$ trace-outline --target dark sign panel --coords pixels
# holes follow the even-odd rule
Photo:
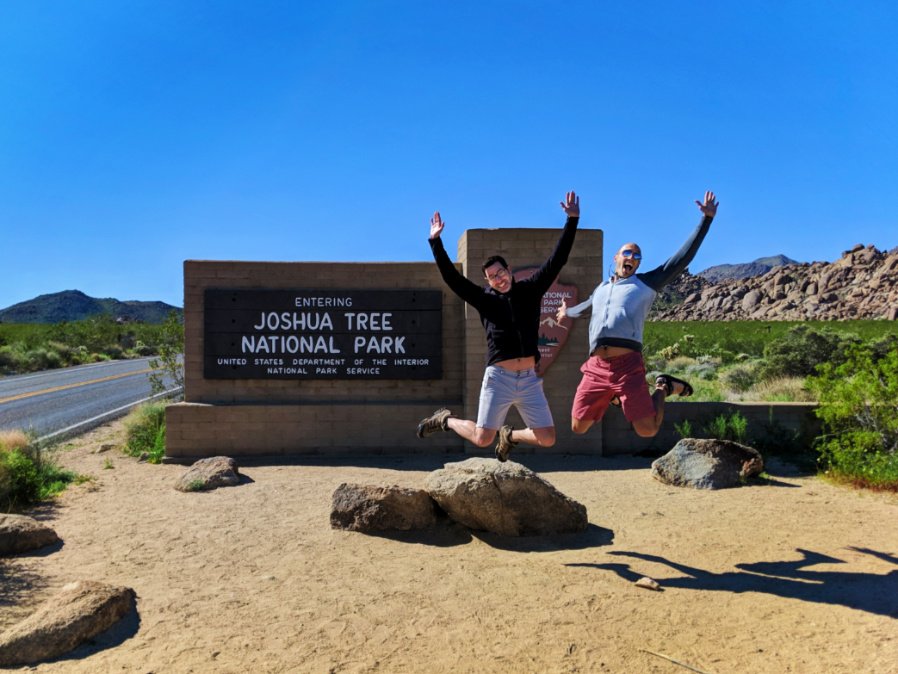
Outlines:
[[[314,290],[205,289],[204,298],[204,377],[210,379],[438,379],[442,377],[442,293],[438,291],[404,290]]]

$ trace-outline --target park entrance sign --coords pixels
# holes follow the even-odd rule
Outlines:
[[[219,455],[276,460],[301,455],[362,455],[386,453],[457,452],[492,453],[465,442],[452,432],[421,440],[415,432],[419,420],[446,406],[458,418],[476,419],[487,354],[484,330],[479,313],[447,288],[423,235],[418,243],[423,262],[352,262],[187,260],[184,264],[184,401],[166,407],[166,461],[183,462]],[[540,373],[556,426],[558,445],[539,451],[601,453],[601,432],[575,436],[569,429],[570,406],[588,344],[588,321],[555,323],[554,316],[562,300],[570,305],[595,285],[596,272],[602,268],[600,231],[581,228],[567,263],[543,300],[539,331]],[[560,228],[467,229],[458,241],[456,269],[474,284],[483,286],[482,262],[498,252],[521,270],[537,268],[558,242]],[[506,422],[521,429],[524,420],[512,409]]]
[[[263,290],[208,288],[204,294],[204,377],[210,379],[440,379],[442,375],[442,294],[439,290],[315,289]]]

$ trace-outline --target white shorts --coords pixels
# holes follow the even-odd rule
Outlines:
[[[502,426],[512,405],[516,407],[527,427],[533,429],[554,427],[554,421],[543,388],[543,381],[532,368],[519,371],[508,370],[497,366],[488,366],[485,371],[480,394],[477,427],[493,430],[497,430]]]

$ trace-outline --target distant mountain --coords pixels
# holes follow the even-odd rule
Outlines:
[[[101,299],[93,298],[77,290],[68,290],[57,293],[42,295],[0,310],[0,322],[11,323],[56,323],[66,321],[74,321],[101,315],[109,315],[116,319],[152,323],[160,323],[173,311],[181,313],[183,309],[158,301],[121,301],[110,298]]]
[[[675,281],[662,289],[652,310],[651,320],[700,321],[760,320],[822,320],[877,319],[898,320],[898,248],[883,252],[870,245],[857,244],[832,263],[818,262],[775,266],[762,275],[738,279],[734,278],[715,283],[686,272]]]
[[[714,265],[696,275],[712,283],[717,283],[729,279],[743,279],[763,275],[775,267],[799,263],[782,254],[774,256],[760,258],[748,263]]]

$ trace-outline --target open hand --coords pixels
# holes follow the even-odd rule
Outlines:
[[[565,201],[559,202],[568,217],[579,217],[580,215],[579,198],[574,191],[571,191],[566,193]]]
[[[715,201],[715,196],[713,192],[707,191],[704,197],[704,203],[700,202],[697,199],[695,202],[705,216],[713,218],[716,214],[719,202]]]
[[[563,298],[561,304],[556,313],[556,321],[560,323],[567,315],[567,309],[566,300]]]
[[[429,239],[432,240],[440,237],[442,231],[445,223],[441,219],[440,213],[436,211],[430,221],[430,234]]]

